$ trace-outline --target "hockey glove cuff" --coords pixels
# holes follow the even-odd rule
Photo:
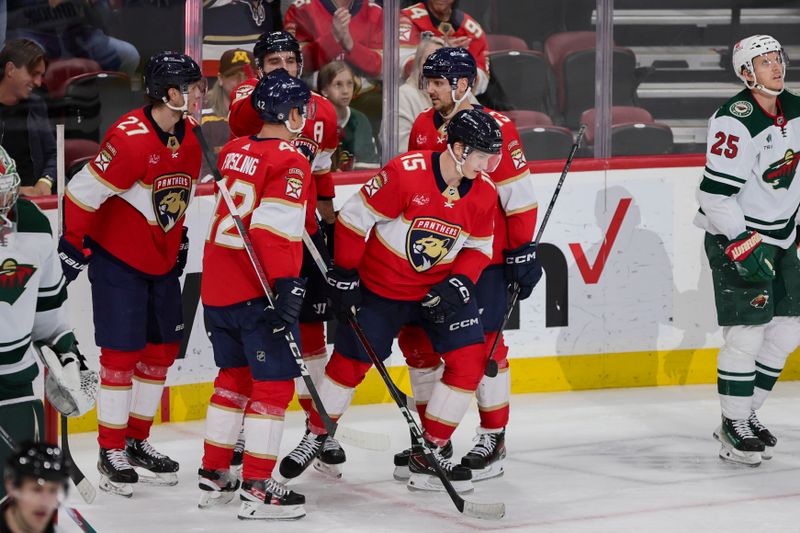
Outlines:
[[[280,278],[275,281],[275,296],[274,309],[268,308],[268,321],[275,331],[281,330],[286,327],[290,327],[296,323],[300,315],[306,290],[305,289],[306,282],[305,278],[299,278],[290,277],[286,278]]]
[[[510,250],[504,252],[505,260],[505,279],[509,285],[516,283],[519,287],[519,294],[518,299],[523,300],[529,297],[542,276],[542,268],[537,259],[537,247],[535,243],[531,242],[514,249]]]
[[[329,295],[331,302],[331,307],[337,317],[341,322],[346,323],[349,318],[354,315],[361,303],[362,297],[360,283],[360,278],[356,269],[345,269],[341,267],[335,266],[328,272],[327,279],[330,289]]]
[[[762,239],[760,234],[754,231],[746,231],[736,237],[725,249],[725,253],[734,263],[740,276],[747,281],[754,282],[772,281],[776,276],[771,260],[767,255],[766,247],[762,245]]]
[[[59,241],[58,250],[64,276],[68,284],[71,282],[88,266],[88,259],[81,250],[77,248],[62,236]]]
[[[421,312],[423,317],[430,322],[440,324],[451,318],[460,310],[469,303],[475,291],[475,286],[469,278],[461,273],[450,277],[432,287],[421,302]]]

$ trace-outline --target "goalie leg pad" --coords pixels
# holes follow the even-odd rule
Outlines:
[[[134,372],[134,368],[141,355],[140,351],[119,351],[106,348],[101,348],[100,390],[98,396],[98,442],[100,447],[104,449],[121,449],[125,447],[125,437],[132,396],[132,379]]]
[[[142,357],[135,367],[131,405],[126,436],[138,440],[143,440],[148,438],[155,414],[160,403],[166,378],[169,368],[174,361],[179,348],[178,343],[162,344],[148,344],[142,352]]]
[[[202,464],[204,469],[212,471],[217,470],[227,470],[230,466],[235,446],[242,427],[244,414],[252,389],[252,382],[249,367],[221,369],[215,381],[215,389],[208,406],[206,421],[206,429]]]
[[[254,381],[252,398],[246,409],[244,422],[245,434],[245,448],[243,464],[243,479],[267,479],[271,477],[279,453],[284,423],[285,412],[294,393],[294,380],[284,380],[280,381]]]
[[[727,418],[734,420],[746,419],[750,416],[756,370],[755,361],[764,341],[765,325],[756,326],[729,326],[723,328],[723,334],[724,342],[718,354],[718,390],[723,415]]]
[[[756,358],[756,369],[755,386],[752,406],[752,410],[755,411],[761,408],[771,390],[779,377],[788,356],[800,343],[800,317],[776,316],[766,327],[763,344]]]

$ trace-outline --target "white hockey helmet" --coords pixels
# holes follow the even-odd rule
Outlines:
[[[755,81],[755,73],[753,63],[753,59],[761,55],[773,52],[777,52],[780,54],[783,66],[783,76],[785,76],[788,59],[780,43],[773,37],[766,35],[754,35],[743,39],[736,43],[733,49],[732,61],[734,70],[737,77],[742,80],[749,89],[758,89],[768,94],[776,96],[784,90],[776,91],[768,89],[762,85],[755,82],[747,80],[743,72],[745,70],[752,75]]]
[[[3,226],[3,220],[14,206],[18,197],[20,182],[21,181],[16,169],[16,165],[14,161],[2,146],[0,146],[0,226]]]

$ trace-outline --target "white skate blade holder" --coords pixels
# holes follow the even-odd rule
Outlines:
[[[232,501],[236,495],[236,491],[202,491],[198,504],[199,509],[206,509],[214,507],[218,507],[226,505]]]
[[[407,483],[407,488],[413,492],[417,491],[422,492],[446,492],[439,478],[433,475],[411,473]],[[462,494],[472,493],[475,490],[472,484],[472,480],[465,480],[461,481],[453,480],[451,482],[457,493]]]
[[[275,505],[271,505],[260,502],[248,501],[242,501],[240,507],[238,514],[238,518],[242,520],[296,520],[302,518],[306,513],[303,505],[291,505],[285,506]]]
[[[328,477],[335,479],[340,479],[342,476],[342,472],[338,465],[333,465],[325,463],[318,458],[315,458],[313,462],[313,466],[315,470]]]
[[[133,494],[133,484],[129,483],[125,483],[113,482],[105,476],[101,475],[99,484],[98,485],[101,490],[108,493],[128,498],[131,498]]]
[[[720,446],[719,457],[723,460],[730,463],[740,464],[752,467],[756,467],[761,464],[762,456],[762,452],[747,452],[736,449],[733,445],[729,443],[727,439],[723,438],[721,426],[713,432],[713,437],[720,442]]]
[[[172,486],[177,485],[178,481],[177,473],[155,473],[142,467],[134,466],[134,468],[139,476],[139,483],[158,486]]]
[[[481,469],[472,469],[472,481],[475,482],[483,481],[494,478],[499,477],[504,475],[503,459],[492,463],[485,468]]]
[[[407,482],[410,476],[410,472],[408,466],[407,465],[403,466],[395,466],[393,474],[393,478],[398,481],[405,483]]]

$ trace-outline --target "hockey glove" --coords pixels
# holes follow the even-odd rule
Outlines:
[[[347,323],[348,319],[355,314],[361,303],[362,298],[360,284],[360,278],[356,269],[345,269],[334,265],[333,269],[328,272],[327,279],[330,289],[329,295],[333,312],[342,323]]]
[[[177,276],[180,277],[183,273],[187,263],[189,248],[188,227],[184,226],[180,245],[179,245],[176,263]]]
[[[300,315],[306,290],[305,289],[306,279],[302,278],[286,277],[288,278],[280,278],[275,281],[275,295],[274,308],[267,308],[268,320],[274,331],[280,331],[295,324]]]
[[[61,336],[52,347],[41,343],[36,343],[35,349],[40,355],[48,370],[45,385],[46,396],[58,411],[68,417],[80,416],[91,410],[95,404],[99,386],[99,377],[98,373],[87,368],[84,356],[79,352],[77,343],[71,332]]]
[[[88,259],[81,250],[77,248],[63,237],[60,237],[58,250],[64,276],[68,284],[71,282],[88,266]]]
[[[469,278],[461,273],[450,277],[430,288],[428,292],[421,302],[421,308],[422,316],[427,320],[434,323],[441,324],[451,318],[469,302],[475,290],[475,286]]]
[[[514,249],[510,250],[504,252],[505,260],[505,279],[509,285],[516,283],[519,287],[519,293],[518,300],[524,300],[530,296],[534,288],[540,280],[543,272],[540,264],[537,259],[537,247],[535,243],[531,242]]]
[[[754,282],[772,281],[776,276],[771,260],[767,257],[765,249],[762,245],[762,239],[760,234],[754,231],[746,231],[736,237],[725,249],[725,253],[734,263],[740,276],[747,281]]]

